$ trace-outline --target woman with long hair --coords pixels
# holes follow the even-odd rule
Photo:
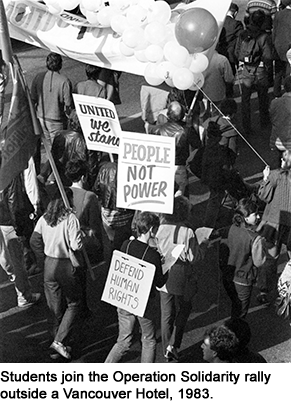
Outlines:
[[[71,359],[71,355],[68,348],[66,347],[80,321],[80,313],[82,305],[82,288],[79,271],[83,266],[76,266],[73,262],[72,252],[81,250],[82,246],[82,240],[79,222],[71,208],[66,207],[58,190],[54,197],[49,203],[43,216],[38,220],[30,241],[31,246],[36,255],[38,262],[44,266],[44,289],[47,302],[52,318],[52,332],[54,339],[50,347],[52,349],[62,356],[67,359]],[[71,189],[65,189],[71,206],[72,204],[72,193]]]

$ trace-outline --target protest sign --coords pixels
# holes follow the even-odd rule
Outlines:
[[[138,210],[155,212],[172,213],[173,209],[174,182],[175,170],[175,138],[149,135],[142,134],[123,131],[120,140],[120,146],[118,164],[117,187],[117,207]]]
[[[98,151],[102,151],[110,153],[118,153],[121,130],[119,119],[114,104],[108,100],[85,95],[73,94],[77,114],[79,118],[86,143],[88,149]]]
[[[155,271],[155,266],[145,261],[119,251],[115,250],[113,254],[107,278],[101,300],[120,308],[124,309],[133,314],[142,317],[144,314],[151,288]]]

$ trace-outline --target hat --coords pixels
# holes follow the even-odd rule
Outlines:
[[[287,6],[291,5],[291,0],[281,0],[281,4],[286,7]]]

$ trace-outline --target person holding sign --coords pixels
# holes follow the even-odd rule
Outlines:
[[[178,360],[179,357],[177,349],[180,348],[185,327],[192,308],[192,299],[197,290],[197,275],[195,266],[195,262],[203,258],[208,244],[207,239],[199,245],[195,234],[189,226],[187,222],[188,221],[190,204],[187,198],[180,196],[174,199],[174,210],[172,215],[164,214],[157,235],[158,242],[161,253],[166,256],[170,254],[175,254],[175,248],[182,245],[183,246],[176,258],[172,258],[172,264],[169,269],[169,274],[166,284],[162,289],[160,293],[161,301],[161,331],[163,350],[165,357],[169,360],[171,359]],[[166,262],[164,266],[169,266]]]
[[[154,320],[155,312],[155,287],[161,288],[165,283],[167,276],[162,273],[161,257],[157,250],[151,247],[149,243],[155,236],[159,226],[159,218],[156,214],[148,212],[141,212],[136,219],[137,239],[130,240],[126,240],[121,247],[121,251],[136,258],[153,264],[156,268],[152,286],[145,312],[143,317],[137,316],[121,308],[117,308],[119,324],[119,333],[117,341],[106,358],[105,363],[114,363],[119,362],[122,357],[129,351],[132,342],[134,326],[137,318],[140,325],[142,334],[141,338],[142,346],[141,363],[151,363],[155,362],[156,347],[155,328]]]

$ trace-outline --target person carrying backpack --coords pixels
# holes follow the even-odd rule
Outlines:
[[[253,87],[257,90],[259,103],[260,124],[262,129],[266,127],[269,123],[269,115],[268,108],[269,106],[268,91],[272,75],[272,49],[271,36],[262,29],[263,24],[265,20],[265,15],[263,11],[258,10],[251,14],[250,23],[245,30],[240,33],[234,53],[242,66],[242,122],[245,136],[251,134],[251,112],[250,105],[251,95]]]

